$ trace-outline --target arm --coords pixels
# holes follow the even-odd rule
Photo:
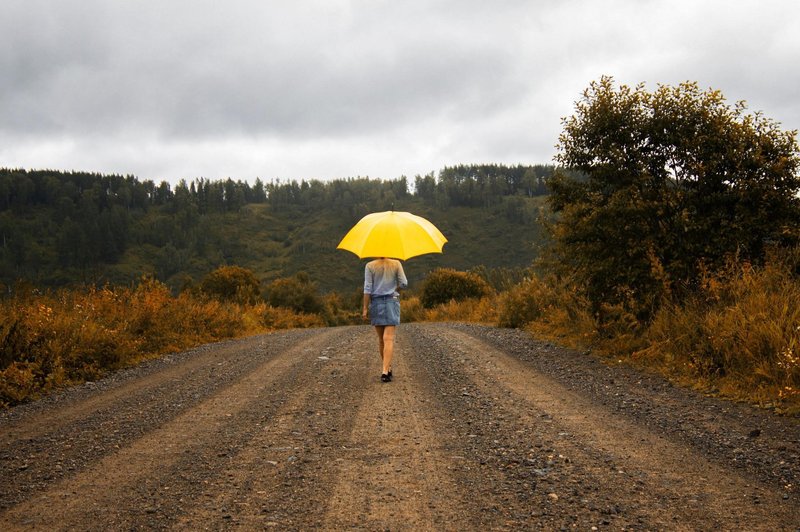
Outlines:
[[[398,260],[398,269],[396,274],[397,282],[397,287],[398,291],[407,288],[408,282],[401,263]]]
[[[362,307],[362,318],[367,320],[368,314],[368,310],[371,298],[371,294],[373,282],[373,275],[369,268],[369,263],[365,267],[365,272],[364,277],[365,277],[363,294]]]
[[[366,293],[363,295],[362,316],[363,319],[367,319],[368,315],[368,311],[371,298],[370,294]]]

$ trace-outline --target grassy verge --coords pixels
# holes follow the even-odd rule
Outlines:
[[[202,298],[185,293],[174,298],[166,286],[156,281],[146,280],[135,288],[94,288],[43,293],[31,291],[0,301],[0,405],[14,405],[60,387],[96,379],[110,371],[133,365],[149,358],[218,340],[256,334],[271,330],[295,327],[321,326],[325,324],[320,316],[297,313],[263,304],[243,305]]]
[[[672,378],[726,396],[749,400],[767,406],[772,406],[800,414],[800,283],[794,273],[782,264],[775,262],[759,269],[746,264],[732,265],[724,272],[706,277],[701,290],[684,301],[663,306],[643,335],[646,346],[630,355],[634,361],[658,368]]]
[[[787,413],[800,414],[800,281],[797,260],[774,260],[762,267],[733,263],[723,271],[707,274],[697,292],[663,304],[650,323],[642,323],[622,308],[604,307],[600,321],[571,281],[530,276],[508,288],[481,298],[453,301],[431,308],[424,308],[418,295],[411,294],[401,300],[403,321],[466,321],[526,329],[533,335],[576,348],[589,349],[616,362],[622,361],[664,374],[674,382],[733,399],[749,401]],[[105,373],[157,356],[213,341],[287,328],[360,323],[359,299],[330,294],[323,299],[321,314],[305,314],[260,303],[249,305],[218,301],[186,292],[175,298],[164,284],[148,280],[133,288],[70,290],[41,294],[31,291],[0,301],[0,405],[13,405],[63,386],[96,379]]]
[[[488,298],[446,304],[433,309],[424,309],[412,298],[405,302],[404,312],[415,320],[466,320],[526,329],[535,336],[580,349],[588,349],[615,362],[630,363],[646,370],[659,372],[678,384],[693,387],[706,393],[749,402],[790,414],[800,414],[800,282],[795,261],[774,260],[762,267],[732,263],[724,271],[706,274],[701,287],[694,294],[663,304],[650,323],[643,323],[621,308],[603,307],[601,322],[570,281],[532,277],[505,291]]]

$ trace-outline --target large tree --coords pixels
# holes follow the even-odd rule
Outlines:
[[[701,90],[692,81],[675,86],[659,85],[653,93],[643,87],[616,86],[612,78],[604,77],[590,85],[575,106],[575,115],[564,119],[556,160],[567,168],[584,174],[579,179],[562,174],[550,180],[552,208],[561,214],[555,227],[553,248],[560,263],[576,273],[594,305],[625,303],[644,318],[665,294],[681,286],[692,286],[702,268],[715,267],[733,253],[745,260],[759,261],[770,247],[796,244],[800,236],[800,185],[797,131],[783,131],[778,123],[757,113],[748,113],[744,101],[729,105],[718,90]]]

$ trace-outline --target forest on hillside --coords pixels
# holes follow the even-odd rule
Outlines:
[[[389,209],[422,211],[423,215],[435,213],[439,224],[469,233],[474,230],[483,233],[472,238],[477,249],[458,249],[451,265],[464,268],[481,264],[484,257],[498,256],[481,252],[481,242],[495,240],[498,234],[512,234],[522,239],[504,258],[513,265],[526,266],[535,255],[531,242],[542,237],[537,225],[537,200],[547,193],[546,180],[554,174],[554,166],[508,166],[494,164],[453,166],[409,181],[406,177],[386,181],[361,177],[328,181],[257,181],[197,179],[174,186],[129,176],[47,170],[0,169],[0,281],[7,289],[20,280],[47,288],[81,283],[102,284],[127,284],[146,274],[167,282],[176,290],[223,264],[248,264],[266,280],[303,269],[318,273],[323,290],[340,288],[350,281],[326,276],[323,262],[339,259],[330,243],[362,216],[370,212]]]

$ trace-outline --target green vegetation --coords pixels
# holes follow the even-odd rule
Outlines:
[[[208,274],[203,280],[200,286],[200,292],[208,297],[226,301],[236,302],[242,304],[254,304],[260,299],[260,283],[252,272],[238,266],[223,266]]]
[[[480,298],[489,295],[491,290],[487,282],[477,274],[470,272],[462,272],[451,269],[442,268],[432,271],[425,280],[420,291],[420,302],[426,308],[431,308],[452,301],[458,302],[470,299]]]
[[[612,78],[603,78],[590,86],[577,104],[575,115],[564,120],[557,161],[580,174],[581,179],[560,175],[551,180],[550,204],[558,215],[553,227],[553,244],[540,264],[542,275],[524,282],[501,298],[498,322],[594,349],[613,357],[653,367],[676,379],[712,391],[800,412],[800,261],[800,158],[795,131],[782,131],[776,123],[757,114],[746,114],[744,102],[729,106],[719,91],[700,91],[695,83],[659,87],[651,94],[641,86],[615,88]]]
[[[312,282],[307,273],[303,272],[299,272],[293,277],[277,279],[270,283],[268,288],[266,300],[271,306],[288,308],[298,312],[313,313],[321,313],[323,304],[319,296],[316,284]]]
[[[576,114],[565,120],[556,160],[586,177],[579,180],[563,175],[551,180],[550,206],[560,215],[554,233],[551,268],[574,275],[596,312],[602,313],[604,305],[621,305],[639,319],[648,320],[665,300],[695,291],[705,269],[717,270],[733,255],[745,261],[761,264],[769,248],[795,246],[800,240],[800,184],[798,148],[795,131],[782,131],[776,123],[757,114],[746,114],[744,104],[728,105],[719,91],[700,91],[695,83],[685,83],[675,87],[661,86],[653,93],[623,85],[617,89],[610,77],[590,85],[576,106]]]
[[[21,279],[43,288],[79,284],[131,285],[144,273],[161,281],[177,292],[198,282],[210,272],[222,266],[235,265],[251,270],[263,284],[306,271],[322,292],[348,292],[362,283],[363,268],[352,254],[334,249],[346,231],[368,212],[391,209],[412,211],[433,221],[450,239],[444,255],[420,257],[408,268],[412,283],[421,281],[426,272],[439,265],[464,270],[481,264],[490,267],[530,265],[544,236],[539,220],[543,207],[543,182],[555,169],[549,166],[515,167],[489,165],[446,168],[438,180],[431,175],[417,178],[419,188],[410,192],[406,178],[389,181],[362,178],[332,181],[275,182],[250,184],[231,180],[213,182],[202,179],[174,187],[128,177],[51,171],[0,170],[0,283],[10,286]]]

